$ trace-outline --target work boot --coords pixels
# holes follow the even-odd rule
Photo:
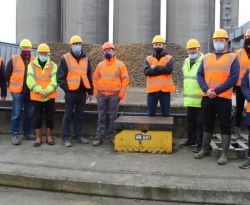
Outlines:
[[[204,132],[203,137],[202,146],[200,151],[194,155],[194,158],[197,159],[201,159],[208,155],[209,154],[210,144],[212,137],[212,133]]]
[[[17,134],[13,134],[15,135],[12,135],[11,140],[12,144],[15,145],[20,145],[21,142],[19,136]]]
[[[51,128],[46,128],[46,143],[50,145],[54,145],[55,143],[52,136],[52,132]]]
[[[98,137],[94,138],[93,142],[92,143],[93,146],[98,146],[102,144],[102,139],[100,138],[96,138]]]
[[[246,159],[246,160],[238,167],[242,169],[246,169],[250,168],[250,157]]]
[[[36,140],[33,145],[34,147],[38,147],[41,146],[42,142],[42,130],[40,127],[39,129],[35,129],[36,135]]]
[[[228,157],[227,156],[230,144],[231,136],[229,135],[221,135],[221,146],[222,148],[221,155],[217,162],[219,165],[223,165],[227,164],[228,160]]]
[[[79,136],[78,141],[83,144],[88,144],[89,143],[89,139],[88,139],[85,137],[80,137]]]
[[[197,144],[193,141],[189,139],[187,141],[181,144],[180,143],[180,148],[184,148],[197,146],[195,145]]]
[[[71,141],[69,140],[71,139],[64,139],[63,138],[62,143],[65,147],[71,147],[72,145]]]
[[[241,127],[235,127],[233,131],[232,138],[232,140],[238,140],[240,137],[241,139],[240,128]]]

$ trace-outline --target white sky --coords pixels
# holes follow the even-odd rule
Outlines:
[[[0,15],[0,24],[1,28],[0,37],[0,41],[6,42],[15,43],[16,39],[16,7],[16,0],[3,0],[5,1],[0,1],[0,6],[1,10]],[[239,26],[243,25],[245,23],[250,20],[250,14],[249,10],[250,6],[250,1],[248,0],[239,0]],[[166,11],[165,7],[166,3],[166,0],[161,0],[161,35],[164,36],[166,35]],[[218,28],[219,26],[219,10],[218,8],[220,0],[216,0],[216,18],[215,27]],[[113,28],[109,28],[110,32],[109,40],[113,39]],[[110,8],[113,8],[113,1],[116,1],[114,0],[110,0]],[[112,23],[114,18],[110,18],[110,23]]]

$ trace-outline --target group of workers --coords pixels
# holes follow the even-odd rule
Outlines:
[[[54,140],[52,136],[52,130],[54,126],[53,116],[55,109],[55,101],[58,85],[65,92],[65,110],[62,122],[61,136],[63,145],[71,147],[70,122],[74,121],[74,135],[80,143],[86,144],[90,142],[82,132],[82,123],[85,105],[87,100],[91,100],[93,95],[97,97],[98,115],[96,133],[92,146],[97,146],[101,144],[105,135],[105,128],[107,113],[109,113],[108,137],[114,141],[114,121],[117,116],[118,105],[125,97],[129,82],[129,77],[125,64],[116,57],[114,44],[107,42],[103,44],[102,49],[104,60],[98,64],[92,77],[90,60],[86,55],[83,48],[83,42],[80,36],[74,35],[70,40],[70,51],[61,57],[59,65],[50,60],[50,47],[44,43],[38,45],[36,58],[31,55],[32,44],[27,38],[20,42],[21,54],[13,55],[7,64],[6,69],[1,59],[1,97],[3,101],[7,94],[7,86],[11,94],[13,102],[11,120],[11,140],[14,145],[20,145],[21,139],[32,140],[31,121],[36,133],[34,146],[39,147],[43,143],[42,136],[42,123],[44,114],[46,121],[46,144],[54,145]],[[201,159],[209,154],[211,139],[213,135],[215,118],[219,120],[222,151],[217,163],[221,165],[228,164],[228,154],[231,138],[231,113],[233,88],[236,92],[236,127],[234,131],[235,135],[240,136],[240,128],[245,99],[247,100],[246,120],[250,134],[250,87],[249,83],[250,53],[250,29],[246,32],[244,40],[244,47],[233,53],[228,50],[228,34],[224,29],[219,29],[214,32],[213,38],[214,52],[205,54],[201,53],[199,40],[191,39],[187,42],[186,48],[189,56],[183,62],[183,93],[184,105],[187,109],[187,140],[181,147],[195,146],[195,159]],[[146,57],[143,66],[143,70],[146,77],[147,106],[149,116],[155,116],[158,101],[160,101],[162,116],[169,117],[170,99],[170,93],[175,92],[175,86],[171,75],[173,71],[174,63],[173,57],[166,52],[165,45],[165,39],[158,34],[152,39],[153,53]],[[19,133],[19,126],[23,109],[23,138]],[[245,168],[250,168],[250,150],[249,157],[240,167]],[[250,138],[248,144],[250,145]]]

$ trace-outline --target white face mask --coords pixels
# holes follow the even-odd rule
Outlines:
[[[46,62],[48,60],[48,56],[40,55],[39,56],[39,60],[42,62]]]
[[[191,60],[195,60],[195,59],[199,58],[199,53],[194,53],[196,54],[189,54],[189,56]]]

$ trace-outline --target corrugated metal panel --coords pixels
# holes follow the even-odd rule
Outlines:
[[[2,42],[0,42],[0,55],[3,60],[5,64],[10,60],[11,56],[11,55],[18,54],[20,53],[20,49],[18,44],[13,44]],[[32,51],[32,55],[35,55],[36,53],[36,49],[33,48]]]

